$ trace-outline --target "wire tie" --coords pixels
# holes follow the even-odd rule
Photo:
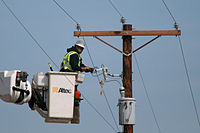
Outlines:
[[[123,52],[122,54],[128,57],[128,56],[132,55],[132,52],[128,54],[127,54]]]

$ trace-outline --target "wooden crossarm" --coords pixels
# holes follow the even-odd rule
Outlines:
[[[74,31],[74,36],[159,36],[157,35],[164,36],[177,36],[181,35],[181,31],[179,30],[156,30],[144,31],[140,31],[134,30],[136,31]]]

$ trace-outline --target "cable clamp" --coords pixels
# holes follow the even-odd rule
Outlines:
[[[122,54],[128,57],[128,56],[132,55],[132,52],[128,54],[127,54],[123,52],[122,53]]]

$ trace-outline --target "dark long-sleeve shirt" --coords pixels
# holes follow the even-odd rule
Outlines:
[[[70,56],[70,64],[72,68],[73,71],[81,71],[81,67],[82,67],[86,66],[82,63],[82,58],[81,61],[80,67],[78,66],[79,60],[79,58],[77,54],[74,54]]]

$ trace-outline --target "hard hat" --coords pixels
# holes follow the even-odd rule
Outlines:
[[[85,48],[85,42],[82,40],[78,40],[75,44],[75,45],[80,47]]]

